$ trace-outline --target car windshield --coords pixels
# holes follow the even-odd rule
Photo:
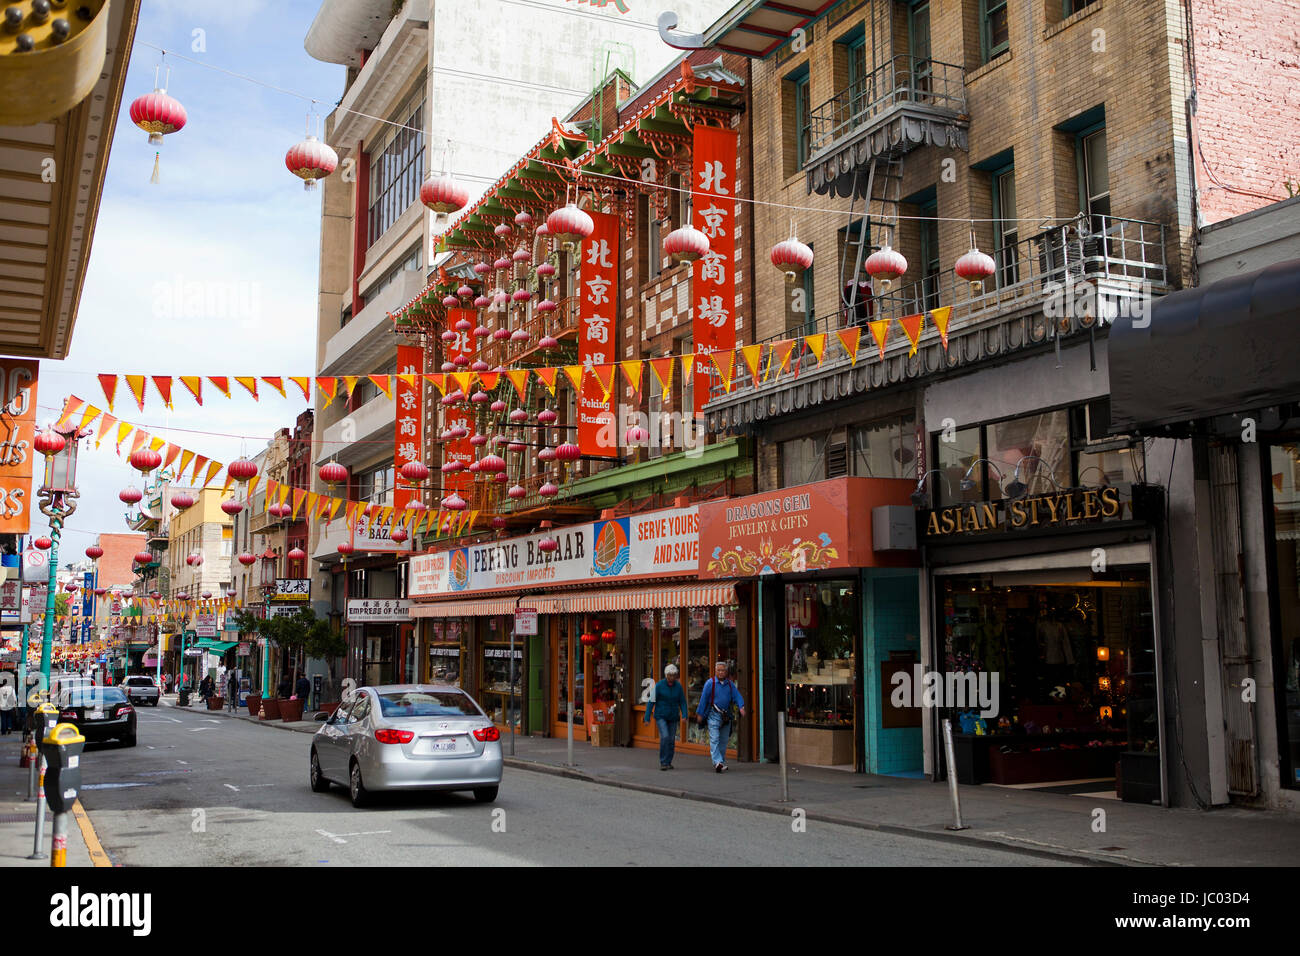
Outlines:
[[[482,715],[471,699],[465,694],[452,691],[443,692],[419,690],[382,693],[378,695],[382,717],[453,717],[466,716],[477,717]]]
[[[87,685],[68,688],[63,694],[60,701],[61,706],[81,707],[98,705],[109,706],[121,703],[126,703],[126,696],[120,689],[100,687]]]
[[[132,677],[128,679],[127,683],[132,686],[152,686],[152,679],[145,677]]]

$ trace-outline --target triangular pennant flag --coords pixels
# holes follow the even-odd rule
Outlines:
[[[952,306],[947,306],[930,310],[930,317],[940,334],[943,347],[946,351],[948,347],[948,330],[951,316]]]
[[[773,344],[769,358],[767,378],[778,377],[784,373],[787,368],[795,347],[795,340],[782,340]],[[775,373],[773,370],[775,365]]]
[[[762,362],[762,343],[742,347],[740,350],[742,357],[751,374],[751,381],[756,384],[760,379],[760,370]]]
[[[462,392],[468,396],[473,385],[475,373],[467,370],[449,373],[454,381]]]
[[[269,506],[277,493],[280,486],[279,482],[273,479],[268,478],[266,482],[266,492],[264,504],[264,509]]]
[[[221,490],[223,496],[230,490],[235,480],[228,472],[225,481]]]
[[[257,377],[245,376],[234,376],[235,381],[244,387],[256,401],[258,400],[257,381]]]
[[[616,373],[616,366],[612,364],[603,364],[601,365],[593,365],[591,370],[602,390],[603,395],[602,402],[608,402],[615,383]]]
[[[652,371],[660,385],[662,394],[666,395],[670,394],[674,367],[673,358],[671,356],[658,359],[651,359],[649,363]]]
[[[208,380],[228,399],[231,397],[229,381],[229,377],[223,376],[216,377],[212,376],[208,376]]]
[[[690,376],[696,357],[695,353],[687,353],[680,357],[684,380]]]
[[[113,409],[118,378],[117,374],[99,374],[97,377],[100,383],[110,411],[114,410]]]
[[[137,429],[133,435],[131,448],[129,454],[132,455],[141,448],[149,437],[147,433],[141,430]]]
[[[494,371],[492,372],[482,372],[478,373],[478,378],[482,385],[483,389],[489,392],[496,388],[499,382],[500,376],[499,372]]]
[[[85,404],[84,401],[75,396],[69,396],[66,400],[60,415],[55,424],[61,428],[65,426],[73,414]]]
[[[333,521],[340,508],[344,503],[344,499],[338,498],[331,498],[331,503],[329,515],[329,520]]]
[[[572,383],[575,392],[581,393],[582,387],[582,379],[584,372],[584,366],[580,365],[572,365],[563,367],[563,371]]]
[[[152,451],[156,452],[160,452],[165,443],[164,439],[155,436],[151,437],[149,446]]]
[[[312,492],[307,492],[305,498],[306,507],[305,516],[314,516],[317,503],[319,497],[318,493]]]
[[[179,446],[168,443],[164,455],[163,466],[169,468],[179,455],[183,449]]]
[[[207,457],[200,455],[195,456],[191,479],[191,484],[197,483],[199,479],[199,473],[209,461]]]
[[[878,348],[880,358],[883,359],[885,351],[889,328],[890,320],[886,319],[873,320],[868,323],[869,328]]]
[[[416,383],[417,375],[413,373],[401,373],[396,375],[397,380],[409,388],[413,389],[417,387]]]
[[[810,335],[804,337],[805,342],[816,358],[819,366],[820,366],[823,360],[827,337],[825,333]]]
[[[306,498],[307,492],[302,489],[294,488],[291,493],[293,501],[292,516],[292,520],[297,520],[299,511]]]
[[[315,381],[318,391],[325,396],[325,400],[323,408],[327,408],[335,397],[337,386],[337,380],[333,377],[317,377]]]
[[[152,376],[151,379],[163,400],[165,406],[169,409],[173,408],[171,395],[172,391],[172,376]]]
[[[641,393],[641,386],[644,367],[640,359],[620,362],[625,378],[633,390],[635,397],[639,403]]]
[[[223,464],[219,462],[213,461],[209,463],[206,477],[201,487],[206,488],[223,468]]]
[[[123,375],[141,412],[144,412],[144,394],[146,377],[143,375]]]
[[[392,376],[384,375],[367,375],[366,377],[384,394],[387,399],[392,400]]]
[[[101,410],[91,405],[87,404],[77,429],[78,433],[86,429],[91,422],[101,414]]]
[[[262,478],[260,474],[250,479],[247,484],[246,499],[250,503],[250,507],[255,498],[256,489]],[[263,508],[265,508],[265,502],[263,502]]]
[[[349,399],[350,399],[355,390],[359,376],[343,376],[342,378],[344,386],[347,391]]]
[[[180,376],[179,379],[184,387],[192,394],[198,405],[202,405],[202,376]]]
[[[911,345],[909,356],[916,354],[920,336],[923,328],[924,314],[917,314],[905,316],[897,320],[904,331]]]
[[[302,392],[304,401],[310,400],[310,377],[305,376],[301,377],[296,377],[292,376],[288,379],[297,386]]]
[[[558,370],[556,367],[539,367],[534,370],[537,377],[548,390],[550,394],[554,397],[556,393],[556,378]]]
[[[291,486],[280,484],[278,490],[278,496],[280,505],[284,505],[287,501],[289,497]]]
[[[425,376],[427,382],[431,382],[441,395],[445,396],[447,388],[446,373],[433,373]]]
[[[283,397],[287,398],[284,387],[282,377],[267,377],[263,376],[262,381],[270,385]]]
[[[732,349],[715,351],[710,353],[710,357],[722,380],[725,392],[729,394],[732,389],[732,381],[734,370],[735,354]]]
[[[104,437],[118,421],[115,417],[106,413],[101,418],[98,430],[95,439],[95,447],[98,448],[100,443]]]
[[[194,452],[187,450],[183,450],[181,456],[179,465],[176,472],[178,476],[183,475],[186,469],[194,457]]]
[[[526,390],[528,373],[528,369],[508,369],[505,373],[507,377],[513,384],[521,404],[526,400]]]
[[[848,329],[837,331],[837,337],[845,349],[850,359],[852,365],[856,365],[857,354],[862,330],[860,326],[854,326]]]
[[[117,428],[115,443],[117,452],[120,454],[121,445],[125,438],[132,431],[133,426],[126,422],[119,422]]]

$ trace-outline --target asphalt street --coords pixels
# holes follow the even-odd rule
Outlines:
[[[128,866],[499,865],[696,865],[707,860],[719,865],[1044,865],[1044,861],[1020,854],[813,822],[797,833],[791,819],[507,768],[497,803],[477,804],[471,794],[405,794],[383,797],[374,808],[353,810],[343,787],[318,795],[308,788],[309,735],[164,705],[139,709],[138,746],[129,749],[114,743],[88,745],[83,762],[82,802],[112,863]]]

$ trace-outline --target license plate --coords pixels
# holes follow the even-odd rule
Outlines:
[[[450,739],[439,739],[432,742],[434,751],[446,752],[447,751],[454,751],[458,748],[456,739],[452,738]]]
[[[98,710],[90,712],[87,716],[87,720],[100,720],[104,719],[104,714],[102,710]]]

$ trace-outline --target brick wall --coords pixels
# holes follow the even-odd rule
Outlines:
[[[1294,0],[1258,0],[1246,5],[1220,0],[1191,0],[1196,79],[1198,146],[1195,164],[1200,210],[1207,225],[1288,197],[1287,182],[1300,193],[1300,49],[1300,10]]]
[[[104,551],[104,555],[97,561],[99,587],[131,587],[136,576],[133,570],[133,559],[135,554],[145,549],[146,539],[144,534],[133,533],[107,534],[98,535],[97,542]]]

